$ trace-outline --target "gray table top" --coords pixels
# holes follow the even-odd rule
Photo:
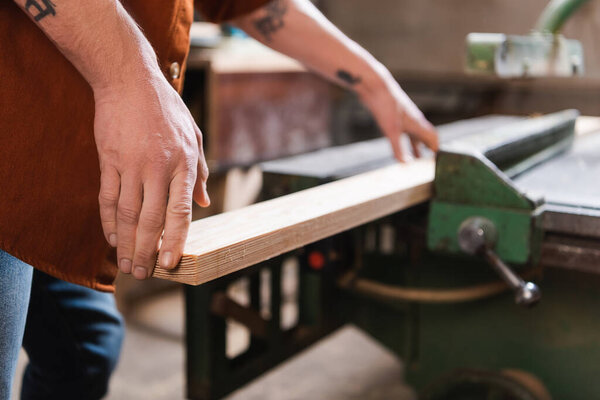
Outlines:
[[[514,179],[515,184],[522,190],[529,193],[542,195],[548,203],[595,208],[600,208],[600,131],[576,138],[574,145],[570,150],[522,174]]]

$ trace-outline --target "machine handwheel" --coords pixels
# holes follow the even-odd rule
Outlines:
[[[530,373],[520,370],[512,370],[494,371],[474,369],[457,369],[431,383],[418,398],[422,400],[548,400],[552,399],[547,389],[540,379]]]

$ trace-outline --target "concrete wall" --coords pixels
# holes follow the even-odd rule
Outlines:
[[[464,39],[469,32],[496,32],[516,34],[528,33],[548,0],[338,0],[320,0],[319,4],[327,16],[346,33],[369,50],[395,73],[410,72],[451,73],[462,73],[464,60]],[[565,36],[582,41],[585,49],[587,77],[600,80],[600,51],[596,43],[600,40],[600,0],[592,0],[580,10],[567,24],[564,31]]]

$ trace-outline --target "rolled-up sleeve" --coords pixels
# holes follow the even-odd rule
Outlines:
[[[219,22],[231,20],[244,15],[248,14],[273,0],[195,0],[194,2],[197,10],[210,22]]]

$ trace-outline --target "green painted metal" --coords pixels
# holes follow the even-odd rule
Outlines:
[[[600,356],[600,320],[593,311],[600,307],[600,280],[598,276],[563,270],[550,269],[545,271],[543,279],[538,281],[544,291],[544,300],[532,310],[514,307],[511,293],[472,303],[440,305],[419,305],[419,325],[418,358],[407,364],[407,380],[420,391],[426,388],[439,377],[459,368],[474,368],[488,370],[519,369],[534,374],[546,385],[554,399],[583,400],[600,399],[600,382],[597,378],[597,367]],[[468,285],[476,266],[457,259],[445,258],[430,258],[418,267],[423,286],[448,285],[461,280]]]
[[[575,121],[579,113],[575,110],[566,110],[541,117],[518,122],[476,135],[469,136],[443,146],[437,157],[434,187],[435,193],[429,217],[427,246],[430,250],[461,254],[457,238],[458,230],[463,221],[471,217],[483,217],[492,221],[496,227],[499,237],[495,250],[502,259],[508,262],[523,264],[537,261],[543,233],[539,221],[543,203],[542,198],[533,198],[518,188],[506,173],[519,174],[553,157],[569,148],[573,142]]]
[[[427,245],[430,250],[461,254],[457,239],[458,230],[463,221],[470,217],[478,216],[486,218],[495,223],[499,238],[495,249],[501,258],[508,262],[525,264],[538,256],[532,249],[539,248],[539,244],[533,242],[533,238],[541,238],[533,218],[538,214],[539,204],[517,189],[506,175],[484,156],[477,153],[443,151],[438,154],[435,183],[435,197],[431,204],[430,214],[428,222],[428,234]]]
[[[195,286],[189,286],[185,285],[186,309],[186,366],[187,388],[187,397],[195,399],[211,399],[211,393],[212,377],[215,371],[212,364],[213,358],[209,354],[219,352],[212,340],[224,326],[220,324],[214,326],[215,320],[210,314],[211,285]]]
[[[528,371],[542,379],[556,399],[583,400],[600,398],[600,383],[595,376],[595,366],[600,358],[600,323],[590,311],[600,307],[600,278],[568,271],[547,271],[541,284],[544,292],[544,301],[533,310],[514,307],[512,293],[468,303],[427,305],[369,297],[337,288],[337,279],[351,267],[362,277],[391,285],[431,288],[460,288],[499,280],[490,267],[476,258],[426,252],[425,222],[429,216],[429,248],[459,253],[454,242],[459,224],[468,217],[478,215],[495,221],[499,238],[497,251],[503,259],[515,263],[536,263],[543,232],[540,228],[540,203],[520,192],[504,172],[516,165],[533,165],[531,156],[553,145],[543,142],[549,136],[554,143],[565,139],[573,131],[553,136],[552,130],[530,142],[538,147],[525,151],[521,138],[529,134],[526,129],[521,136],[509,131],[473,151],[445,150],[439,153],[435,187],[437,196],[430,206],[424,204],[288,254],[201,286],[186,288],[187,314],[188,397],[196,399],[220,398],[305,348],[345,323],[354,323],[402,358],[407,367],[407,381],[421,391],[440,376],[459,368],[498,370],[509,368]],[[250,280],[251,308],[260,309],[258,275],[262,269],[270,270],[271,314],[266,338],[251,337],[250,349],[232,360],[225,356],[226,323],[224,319],[209,313],[212,295],[226,290],[230,283],[242,277]],[[280,327],[281,265],[286,256],[299,259],[298,325],[285,331]],[[277,196],[322,183],[319,178],[279,174],[267,174],[264,197]],[[320,271],[310,270],[304,258],[312,248],[332,256],[332,264]],[[369,232],[380,232],[383,225],[393,228],[395,234],[394,249],[388,254],[381,250],[382,234],[375,235],[373,247],[365,245],[371,238]]]
[[[576,11],[584,4],[590,0],[551,0],[538,19],[535,30],[541,32],[548,32],[554,34],[558,33],[562,28],[564,24],[572,15]]]
[[[187,398],[201,400],[219,399],[237,389],[283,361],[304,349],[339,327],[343,323],[342,303],[333,278],[327,277],[328,271],[314,271],[304,264],[303,251],[295,251],[199,286],[186,286],[186,335],[187,365]],[[242,278],[248,280],[249,307],[256,311],[263,310],[262,295],[269,293],[269,313],[266,336],[257,337],[251,334],[249,345],[242,353],[231,358],[226,353],[228,330],[226,318],[213,314],[210,310],[213,297],[216,293],[226,293],[230,284]],[[299,317],[297,325],[284,329],[281,324],[282,300],[282,268],[285,258],[295,258],[299,260],[298,279],[298,299]],[[267,270],[270,279],[262,280],[260,274]]]
[[[188,288],[188,395],[195,399],[218,399],[311,344],[345,322],[354,323],[404,360],[406,367],[406,381],[420,391],[427,387],[439,377],[458,368],[467,368],[497,371],[508,368],[524,370],[535,375],[547,385],[555,399],[584,400],[600,398],[600,382],[596,378],[596,365],[600,355],[600,321],[591,310],[600,309],[600,277],[568,271],[547,270],[541,283],[544,291],[544,301],[534,309],[522,309],[514,306],[512,292],[471,303],[427,305],[373,298],[349,292],[341,292],[335,288],[337,274],[300,269],[309,275],[301,276],[299,305],[304,322],[289,332],[281,332],[278,319],[281,296],[278,286],[280,262],[270,262],[244,271],[236,276],[218,280],[203,286]],[[422,225],[428,208],[424,205],[404,212],[384,221],[378,221],[347,233],[357,238],[332,247],[341,255],[352,252],[351,243],[364,243],[368,230],[377,231],[385,224],[392,224],[396,232],[397,244],[391,254],[383,254],[380,250],[380,236],[371,251],[362,252],[358,261],[360,276],[393,285],[417,287],[459,288],[498,280],[493,271],[482,261],[473,258],[444,256],[424,252]],[[224,290],[230,282],[242,276],[257,274],[263,268],[271,269],[272,310],[274,318],[270,323],[268,337],[263,340],[253,339],[253,344],[247,355],[231,360],[224,357],[224,321],[208,312],[211,293]],[[517,400],[526,400],[531,398],[512,397]]]
[[[437,157],[435,181],[434,185],[435,191],[435,198],[448,202],[454,203],[491,206],[524,210],[532,210],[536,208],[535,202],[519,191],[514,185],[494,164],[479,153],[456,152],[452,151],[441,151]]]
[[[434,251],[454,253],[461,253],[457,240],[457,234],[460,226],[464,220],[474,216],[487,218],[494,223],[498,233],[498,240],[495,250],[500,257],[507,262],[524,264],[531,260],[533,232],[536,228],[532,218],[532,213],[528,210],[515,210],[500,208],[454,204],[435,200],[430,207],[430,223],[428,231],[428,248]]]

